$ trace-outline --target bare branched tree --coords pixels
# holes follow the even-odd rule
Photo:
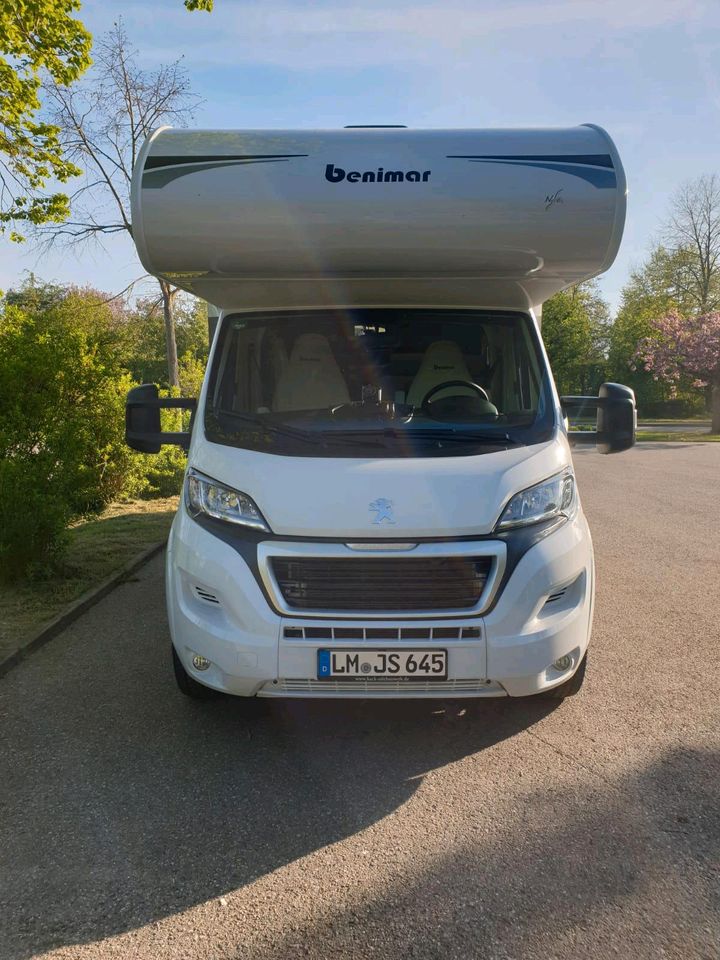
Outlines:
[[[200,100],[191,93],[188,76],[180,60],[147,72],[138,65],[138,53],[131,45],[120,20],[97,44],[93,52],[95,63],[87,78],[69,88],[49,83],[45,91],[52,122],[58,126],[66,158],[85,170],[84,180],[71,196],[71,217],[62,224],[50,224],[38,229],[40,242],[44,244],[102,242],[103,237],[124,232],[132,236],[130,205],[130,187],[133,167],[143,141],[154,129],[166,123],[182,125],[191,118]],[[179,383],[177,350],[175,338],[174,305],[179,290],[165,280],[159,279],[160,293],[156,303],[163,306],[169,383],[176,387]]]
[[[702,176],[683,185],[673,198],[670,215],[664,229],[663,239],[675,257],[674,281],[681,299],[689,301],[697,313],[701,314],[720,308],[720,177],[714,174]]]

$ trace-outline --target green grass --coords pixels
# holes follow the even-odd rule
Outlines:
[[[649,424],[666,423],[670,423],[680,425],[697,425],[698,423],[709,422],[709,414],[698,414],[697,416],[686,418],[675,418],[671,417],[655,418],[637,417],[641,422]]]
[[[69,531],[70,543],[61,568],[52,578],[0,586],[0,658],[19,647],[25,638],[89,589],[98,584],[144,549],[166,539],[178,502],[178,497],[164,499],[113,504],[97,517],[74,525]]]
[[[720,434],[713,434],[693,431],[688,433],[651,431],[638,430],[636,436],[637,441],[687,442],[691,443],[708,442],[720,442]]]

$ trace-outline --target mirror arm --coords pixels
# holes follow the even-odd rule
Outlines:
[[[585,444],[595,444],[599,452],[604,454],[619,452],[630,448],[635,442],[636,418],[636,405],[633,391],[625,385],[607,382],[601,385],[598,397],[578,396],[564,396],[560,398],[561,409],[565,417],[568,421],[573,413],[587,416],[585,410],[588,406],[593,410],[596,421],[594,430],[568,429],[568,440],[572,445]]]
[[[597,431],[590,431],[568,430],[567,435],[571,445],[595,445],[603,440],[601,436]]]
[[[140,400],[136,401],[132,400],[127,400],[126,407],[143,407],[174,408],[187,409],[195,412],[197,405],[197,400],[194,398],[154,398],[156,399]]]
[[[138,408],[183,409],[192,411],[188,431],[149,433],[133,430],[126,425],[126,442],[132,447],[134,441],[159,445],[169,444],[179,446],[187,452],[189,448],[193,424],[197,408],[197,400],[193,398],[150,398],[152,399],[134,400],[128,399],[126,403],[126,409]],[[130,418],[126,415],[126,424],[130,423]]]
[[[142,441],[162,445],[167,444],[181,446],[186,452],[189,448],[190,442],[190,432],[174,432],[148,433],[126,430],[126,442],[132,447],[132,441]]]
[[[601,408],[611,407],[619,403],[618,399],[614,397],[573,396],[564,396],[560,398],[561,407],[564,409],[567,407],[581,407],[587,404],[591,404],[596,407]]]
[[[560,398],[560,403],[564,413],[568,415],[573,408],[580,408],[587,405],[592,405],[594,409],[603,402],[602,398],[590,396],[564,396]],[[599,433],[595,430],[589,430],[585,431],[568,429],[568,439],[571,445],[597,445],[599,438]]]

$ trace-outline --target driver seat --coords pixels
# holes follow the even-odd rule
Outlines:
[[[434,387],[445,381],[458,380],[473,380],[458,345],[455,341],[445,340],[432,343],[426,350],[417,372],[408,391],[406,402],[418,408],[427,393]],[[468,388],[454,387],[436,393],[434,399],[450,396],[477,396],[476,392]]]
[[[328,338],[319,333],[308,333],[297,336],[286,364],[279,377],[273,399],[273,410],[278,411],[295,411],[327,408],[350,402],[348,387],[334,356]]]

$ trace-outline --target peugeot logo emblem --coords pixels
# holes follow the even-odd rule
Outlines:
[[[371,522],[378,525],[385,524],[395,525],[395,521],[393,514],[393,502],[384,498],[379,498],[369,503],[369,511],[376,513]]]

